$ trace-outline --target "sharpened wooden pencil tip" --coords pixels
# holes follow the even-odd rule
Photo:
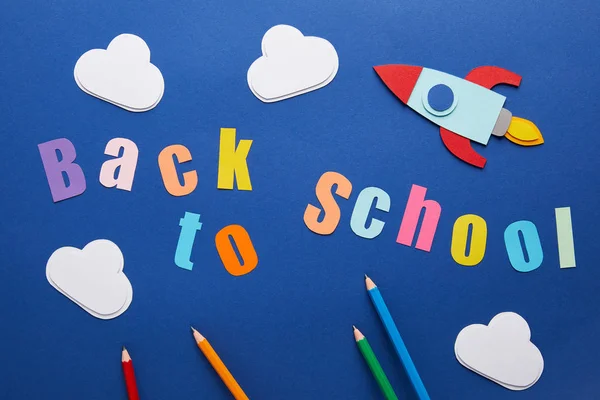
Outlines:
[[[354,331],[355,330],[357,329],[355,325],[352,325]]]
[[[194,338],[196,341],[198,343],[204,340],[205,340],[204,336],[198,332],[195,328],[191,327],[193,334]]]
[[[355,327],[354,328],[354,332],[353,330],[355,341],[357,341],[358,343],[359,340],[364,339],[364,335]]]
[[[367,290],[370,290],[376,287],[375,283],[372,280],[372,279],[365,275],[365,282]]]
[[[127,362],[131,361],[131,358],[126,348],[123,345],[122,352],[122,362]]]
[[[126,350],[125,346],[122,346],[122,351],[126,351]]]

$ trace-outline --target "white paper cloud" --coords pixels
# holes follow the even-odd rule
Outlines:
[[[527,322],[518,314],[511,312],[504,312],[497,315],[490,321],[489,325],[475,324],[467,326],[458,334],[455,344],[455,353],[458,360],[462,365],[499,384],[512,390],[522,390],[530,387],[537,382],[543,371],[544,363],[542,355],[538,348],[530,341],[531,333]]]
[[[88,243],[82,250],[72,247],[63,247],[56,250],[49,258],[46,267],[46,275],[49,282],[53,287],[73,301],[93,316],[103,319],[111,319],[117,317],[127,310],[132,301],[133,291],[131,284],[123,272],[124,262],[123,256],[118,246],[109,240],[99,239]]]
[[[247,77],[249,86],[254,95],[264,102],[274,102],[292,97],[318,89],[330,83],[337,73],[339,64],[337,52],[330,42],[319,37],[305,36],[297,29],[288,25],[278,25],[269,29],[265,34],[262,40],[262,56],[253,62],[248,71]]]
[[[150,51],[144,40],[133,34],[121,34],[113,39],[106,49],[92,49],[83,54],[76,63],[74,71],[74,77],[79,87],[85,92],[91,95],[133,112],[140,112],[147,111],[155,107],[161,99],[164,92],[164,81],[160,70],[150,62]]]

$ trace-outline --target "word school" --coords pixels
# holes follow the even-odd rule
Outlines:
[[[334,194],[348,200],[352,192],[352,183],[342,174],[330,171],[324,173],[317,182],[315,190],[320,206],[307,205],[303,219],[309,230],[320,235],[328,235],[333,233],[340,222],[341,213]],[[441,206],[436,200],[426,199],[427,188],[417,185],[412,186],[397,236],[396,242],[406,246],[412,246],[421,215],[424,210],[420,228],[415,247],[424,251],[430,251],[441,213]],[[520,272],[529,272],[538,268],[543,260],[543,251],[536,225],[532,221],[522,220],[511,223],[505,230],[504,235],[505,246],[510,262],[514,269]],[[458,217],[454,224],[451,245],[451,257],[459,264],[465,266],[475,266],[483,260],[486,251],[487,235],[487,225],[485,219],[472,213]],[[369,239],[375,238],[382,232],[385,222],[369,216],[372,208],[385,212],[389,212],[391,201],[387,192],[377,187],[368,187],[359,192],[350,220],[351,229],[357,236]],[[576,266],[570,207],[555,208],[560,268],[572,268]],[[470,245],[467,247],[470,230]],[[332,192],[333,186],[337,186],[334,193]],[[519,234],[523,239],[522,246]]]

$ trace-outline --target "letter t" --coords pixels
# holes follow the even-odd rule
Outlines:
[[[180,224],[181,230],[175,254],[175,263],[178,267],[189,270],[192,270],[193,264],[190,259],[193,245],[197,231],[201,230],[202,224],[200,222],[200,214],[197,214],[186,211],[184,217],[180,219]]]

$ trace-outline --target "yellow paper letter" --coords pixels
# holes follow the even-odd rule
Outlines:
[[[240,140],[236,149],[236,128],[221,128],[220,135],[219,168],[218,166],[218,182],[217,187],[220,189],[233,189],[234,177],[234,173],[237,183],[238,190],[247,190],[251,192],[252,188],[246,159],[247,157],[253,140]]]
[[[487,234],[487,226],[486,222],[482,217],[472,214],[467,214],[459,217],[455,222],[453,229],[451,247],[451,254],[454,260],[459,264],[465,266],[474,266],[480,263],[484,257],[486,248]],[[467,256],[467,242],[469,226],[472,226],[470,248]]]

